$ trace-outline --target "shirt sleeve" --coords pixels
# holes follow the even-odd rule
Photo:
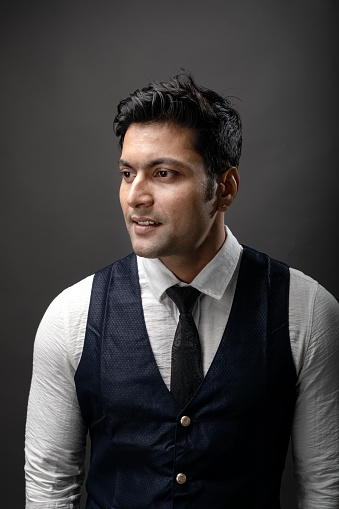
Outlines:
[[[299,490],[299,509],[337,509],[339,505],[339,304],[322,286],[318,285],[313,302],[313,313],[310,313],[309,336],[298,378],[298,393],[294,418],[292,436],[295,476],[298,482]]]
[[[74,509],[79,507],[81,487],[84,479],[85,471],[84,466],[87,430],[83,421],[77,399],[74,380],[76,362],[70,357],[69,338],[68,316],[65,314],[64,293],[58,296],[49,307],[42,320],[37,333],[34,347],[33,372],[27,414],[25,452],[26,458],[25,468],[26,484],[26,509]]]

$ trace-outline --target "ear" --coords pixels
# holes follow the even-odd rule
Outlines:
[[[240,182],[240,178],[236,167],[231,167],[222,174],[218,176],[217,181],[217,210],[221,212],[225,212],[233,202],[237,194]]]

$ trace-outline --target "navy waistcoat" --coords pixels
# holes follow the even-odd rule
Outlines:
[[[280,486],[290,434],[295,400],[296,375],[290,347],[288,317],[289,287],[289,270],[287,266],[249,248],[244,247],[235,295],[228,322],[216,355],[203,382],[192,399],[182,411],[164,384],[153,355],[146,329],[142,307],[136,259],[133,254],[96,273],[94,278],[83,352],[75,377],[76,389],[81,410],[91,435],[91,460],[87,483],[87,509],[278,509]],[[177,473],[185,473],[187,480],[183,485],[176,481]],[[190,426],[183,426],[179,421],[185,415],[191,418]]]

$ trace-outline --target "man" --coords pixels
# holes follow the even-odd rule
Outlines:
[[[122,176],[120,200],[134,253],[64,291],[51,305],[43,318],[36,338],[33,377],[28,410],[26,452],[27,508],[77,508],[84,475],[85,438],[88,428],[91,436],[91,462],[87,483],[87,509],[200,508],[279,509],[279,489],[290,433],[293,441],[295,472],[300,488],[300,508],[337,508],[339,503],[338,404],[338,302],[316,282],[300,272],[240,244],[224,224],[224,214],[235,198],[239,187],[238,165],[241,151],[241,124],[239,115],[224,97],[196,85],[186,72],[165,83],[153,83],[147,88],[136,92],[120,103],[114,125],[122,150],[119,166]]]

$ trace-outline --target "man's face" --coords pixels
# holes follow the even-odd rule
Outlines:
[[[208,182],[203,159],[193,148],[193,132],[189,129],[166,123],[151,123],[140,124],[136,123],[130,125],[125,135],[121,157],[119,164],[122,175],[122,182],[120,190],[120,200],[134,252],[142,257],[159,258],[170,268],[172,262],[179,264],[189,258],[194,262],[194,256],[206,255],[212,258],[215,253],[209,255],[209,251],[214,250],[216,219],[215,197],[206,203],[206,193]]]

